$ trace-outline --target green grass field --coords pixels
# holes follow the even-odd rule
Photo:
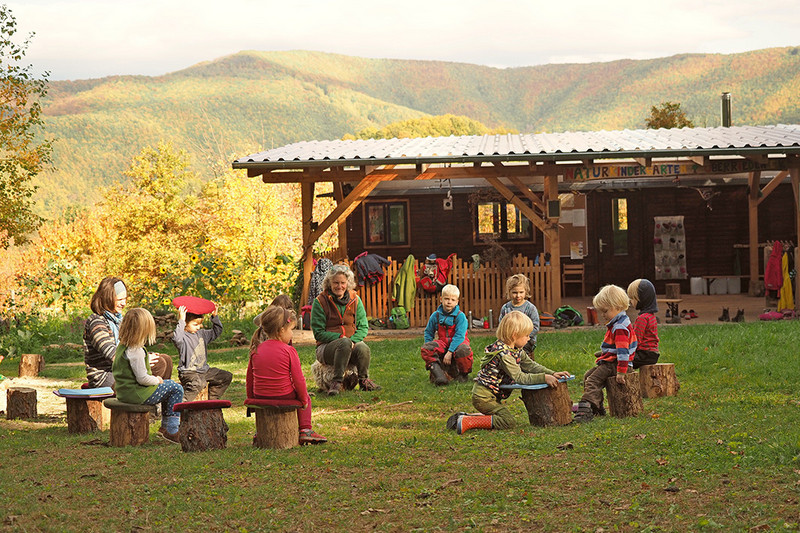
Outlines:
[[[456,410],[471,410],[469,383],[435,388],[428,382],[418,351],[422,339],[373,341],[372,377],[385,388],[375,393],[348,392],[334,398],[315,397],[314,428],[329,438],[329,444],[274,451],[253,448],[254,418],[245,418],[243,405],[247,349],[213,349],[210,362],[236,374],[227,396],[235,406],[224,413],[229,429],[227,450],[189,454],[154,436],[149,444],[136,448],[108,448],[108,433],[69,436],[65,421],[0,421],[0,527],[10,531],[417,531],[446,530],[507,531],[796,531],[800,522],[800,369],[797,353],[800,335],[796,321],[705,326],[661,327],[662,362],[675,362],[681,387],[677,397],[646,399],[642,416],[626,419],[600,418],[587,425],[546,428],[531,427],[517,392],[507,401],[517,415],[518,427],[508,431],[472,431],[460,436],[444,428],[446,417]],[[540,333],[537,360],[555,370],[568,370],[580,377],[592,364],[601,329]],[[43,377],[83,381],[82,365],[50,365]],[[313,347],[298,349],[312,390]],[[477,354],[493,339],[485,336],[472,339]],[[580,378],[569,384],[573,400],[581,395]]]

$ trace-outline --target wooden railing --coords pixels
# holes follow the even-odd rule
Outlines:
[[[513,257],[509,268],[503,269],[492,263],[481,263],[477,269],[473,268],[473,263],[453,257],[453,266],[448,277],[448,282],[457,286],[461,293],[459,303],[460,309],[468,315],[472,312],[473,320],[488,316],[491,308],[493,316],[493,326],[497,326],[497,318],[501,307],[508,299],[505,288],[506,279],[511,275],[519,273],[526,275],[531,281],[531,300],[540,311],[552,311],[554,307],[553,283],[554,269],[549,265],[535,266],[534,261],[521,255]],[[398,262],[389,257],[390,264],[384,268],[385,277],[380,283],[357,288],[358,292],[364,304],[368,316],[386,318],[394,305],[391,298],[394,279],[402,266],[402,261]],[[429,317],[437,308],[440,302],[440,294],[428,294],[421,290],[418,285],[414,308],[408,311],[411,327],[424,327]],[[423,264],[418,260],[418,272],[422,272]]]

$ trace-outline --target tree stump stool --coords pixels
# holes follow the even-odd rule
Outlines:
[[[670,363],[659,363],[652,365],[646,365],[639,368],[640,384],[641,394],[643,398],[650,398],[666,396],[673,396],[677,395],[680,386],[676,376],[674,364]]]
[[[247,416],[250,416],[251,409],[256,413],[256,435],[253,441],[253,445],[258,448],[287,449],[299,445],[299,429],[297,415],[295,411],[304,406],[300,401],[294,400],[246,399],[244,404],[248,407]]]
[[[6,409],[7,419],[31,419],[37,417],[37,399],[36,390],[32,388],[18,387],[14,387],[7,390],[7,405]]]
[[[310,368],[319,392],[327,393],[331,385],[333,377],[333,366],[325,364],[315,361]],[[358,377],[356,365],[349,364],[346,369],[342,383],[343,390],[353,390],[358,383]]]
[[[69,433],[85,433],[104,430],[109,426],[110,418],[110,410],[103,405],[103,399],[113,397],[115,392],[109,387],[100,388],[72,389],[59,389],[53,393],[60,397],[64,397],[66,401],[67,423]]]
[[[44,357],[40,354],[21,354],[19,365],[19,377],[37,377],[44,368]]]
[[[569,424],[573,421],[572,404],[568,389],[567,380],[562,378],[556,387],[552,388],[545,384],[525,385],[516,384],[510,385],[501,385],[502,389],[520,389],[522,399],[528,413],[530,425],[543,427],[565,425]],[[572,375],[568,380],[574,379]]]
[[[115,398],[108,398],[102,403],[111,410],[110,435],[110,444],[117,447],[142,445],[149,441],[149,424],[150,414],[154,412],[154,406],[142,404],[131,404],[122,402]]]
[[[680,287],[680,283],[666,283],[665,286],[665,299],[681,299]]]
[[[640,389],[640,380],[638,372],[629,372],[624,374],[625,380],[621,385],[616,382],[615,376],[609,377],[606,383],[609,408],[609,412],[613,416],[621,418],[632,416],[636,416],[642,412],[643,408],[643,404]]]
[[[208,400],[202,401],[176,403],[173,409],[181,414],[179,434],[179,441],[184,452],[202,451],[226,448],[228,427],[223,416],[222,409],[230,407],[232,402],[226,400]]]

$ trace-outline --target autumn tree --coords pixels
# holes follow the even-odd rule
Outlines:
[[[693,121],[689,120],[683,110],[681,110],[681,104],[672,102],[661,102],[660,107],[652,106],[650,117],[646,119],[645,124],[648,129],[655,129],[664,128],[666,129],[688,127],[694,127]]]
[[[0,8],[0,86],[0,247],[5,249],[13,242],[18,244],[28,241],[28,235],[40,226],[41,218],[34,213],[32,196],[36,189],[31,180],[50,164],[52,148],[50,141],[37,138],[36,134],[43,125],[39,100],[47,94],[47,71],[40,79],[32,74],[32,65],[22,65],[32,34],[19,45],[14,40],[17,29],[16,18],[4,3]]]
[[[379,129],[367,127],[354,135],[347,135],[343,137],[344,140],[365,139],[410,138],[433,136],[451,136],[516,133],[516,131],[503,128],[492,129],[478,121],[462,116],[448,114],[444,115],[423,117],[396,122]]]

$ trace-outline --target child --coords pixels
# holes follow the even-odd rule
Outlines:
[[[593,300],[593,305],[606,322],[607,331],[601,345],[601,349],[596,361],[596,366],[587,371],[584,377],[584,392],[579,403],[574,422],[586,422],[592,420],[594,415],[604,415],[603,398],[603,389],[608,378],[615,376],[617,383],[624,383],[624,377],[632,363],[637,346],[637,339],[630,320],[625,312],[629,305],[628,294],[621,288],[614,285],[607,285],[602,288]]]
[[[115,382],[116,398],[127,403],[152,405],[161,404],[162,420],[158,434],[173,442],[179,442],[178,433],[180,421],[180,414],[173,411],[173,406],[182,400],[184,391],[180,385],[171,380],[166,380],[152,375],[147,360],[147,352],[143,346],[155,342],[156,336],[155,322],[151,314],[146,309],[136,308],[129,311],[121,321],[119,332],[120,343],[112,365],[112,372]]]
[[[424,343],[421,349],[421,355],[426,364],[426,369],[430,371],[430,380],[436,385],[447,385],[452,378],[460,382],[466,382],[472,369],[473,355],[467,336],[467,320],[465,314],[460,311],[458,304],[460,292],[456,285],[449,284],[442,288],[441,297],[441,304],[438,308],[430,317],[424,332]]]
[[[179,320],[173,336],[173,341],[178,351],[180,358],[178,369],[179,379],[185,390],[185,396],[184,401],[193,401],[204,388],[209,385],[208,400],[220,399],[232,381],[232,373],[218,368],[210,367],[207,361],[207,345],[221,334],[223,327],[217,313],[216,305],[211,313],[212,329],[201,329],[203,324],[203,315],[187,312],[186,306],[179,306]]]
[[[501,321],[505,315],[513,311],[519,311],[526,315],[531,319],[533,326],[529,340],[523,348],[527,354],[533,358],[533,353],[535,349],[537,340],[537,335],[540,328],[540,319],[538,311],[535,305],[528,300],[531,295],[530,283],[527,277],[522,274],[517,274],[508,278],[506,282],[506,291],[510,301],[504,304],[501,308],[498,320]]]
[[[555,372],[533,361],[525,352],[524,347],[529,340],[533,325],[531,318],[519,311],[512,311],[501,320],[497,330],[497,341],[486,348],[472,392],[472,404],[483,415],[469,415],[465,413],[457,413],[448,419],[447,428],[456,430],[460,434],[470,429],[508,429],[514,427],[515,420],[510,410],[500,402],[510,396],[512,389],[503,389],[499,386],[516,383],[525,385],[546,383],[549,387],[556,387],[560,378],[566,378],[571,375],[565,371]]]
[[[250,350],[250,357],[246,377],[246,390],[247,398],[265,399],[289,399],[301,401],[305,406],[297,411],[300,444],[324,443],[328,440],[312,430],[311,417],[311,402],[297,352],[289,343],[292,338],[292,331],[297,322],[295,312],[278,306],[269,306],[261,315],[259,328],[253,335]],[[260,342],[265,335],[267,340]]]
[[[633,369],[637,369],[642,366],[656,364],[660,356],[657,319],[655,315],[658,313],[656,292],[652,283],[646,279],[637,279],[628,286],[627,293],[635,309],[639,310],[639,314],[634,323],[633,329],[637,339],[637,347],[633,361]]]

